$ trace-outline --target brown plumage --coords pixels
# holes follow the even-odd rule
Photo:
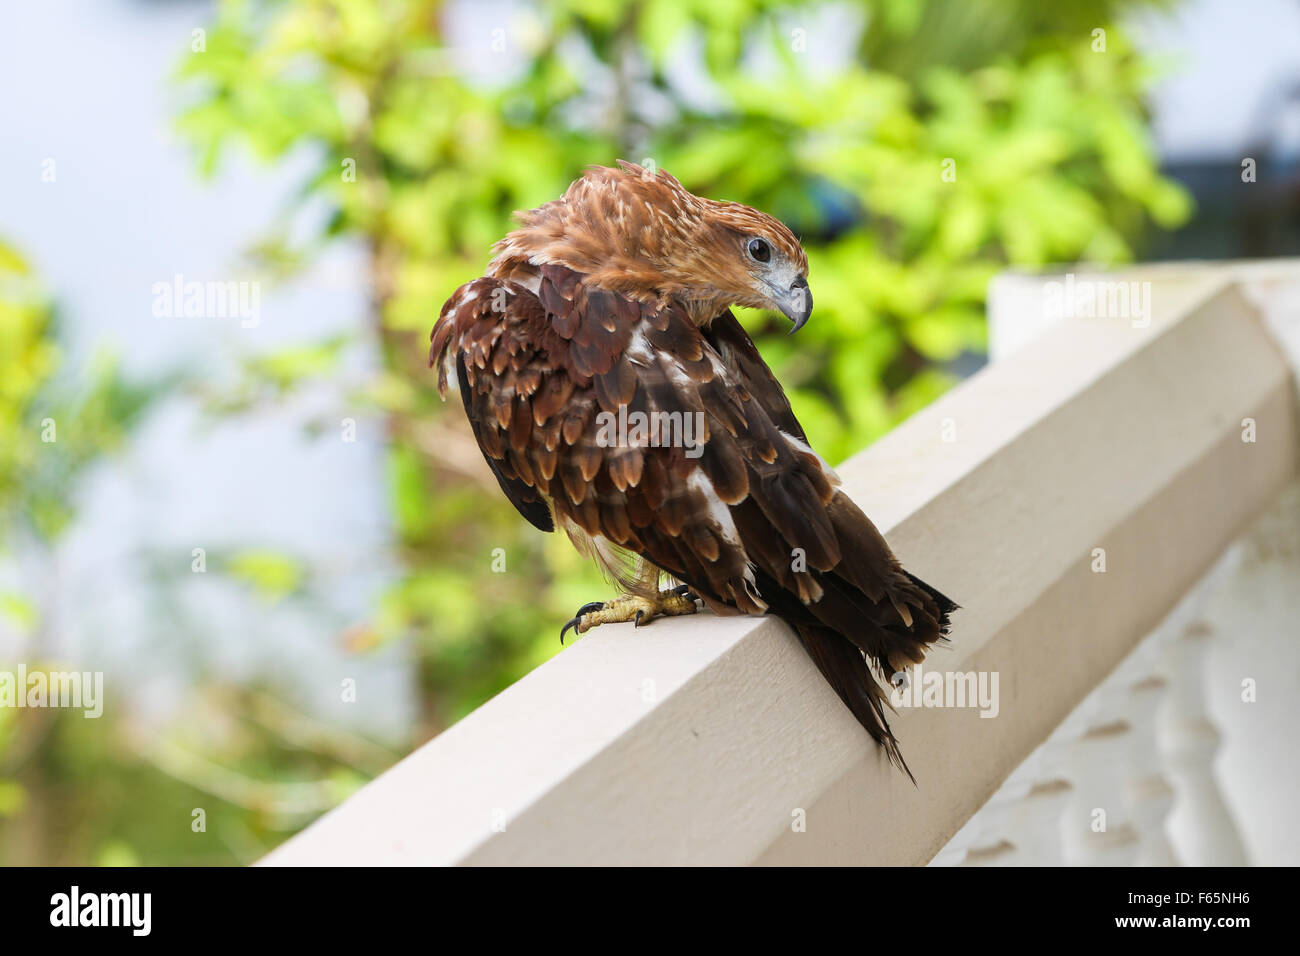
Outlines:
[[[835,473],[813,452],[778,382],[729,308],[734,304],[779,309],[801,327],[811,310],[806,257],[796,237],[779,221],[746,206],[695,197],[667,174],[620,162],[620,169],[592,168],[559,199],[520,215],[521,226],[499,242],[486,274],[454,292],[433,331],[430,355],[443,395],[454,377],[475,435],[504,493],[526,519],[543,531],[553,531],[556,521],[632,593],[659,587],[627,572],[632,555],[681,582],[717,613],[774,614],[788,622],[836,692],[890,757],[906,769],[885,718],[886,692],[873,677],[868,660],[885,678],[915,662],[946,632],[953,602],[901,568],[876,528],[841,490]],[[602,424],[634,413],[664,424],[698,422],[692,442],[630,432],[612,443]]]

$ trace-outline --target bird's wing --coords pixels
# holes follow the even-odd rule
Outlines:
[[[832,545],[815,554],[805,549],[807,572],[792,571],[789,551],[783,564],[769,541],[773,527],[786,528],[771,521],[772,504],[761,505],[765,498],[761,481],[754,503],[743,502],[732,509],[738,528],[753,557],[763,554],[760,543],[767,542],[767,560],[756,560],[761,586],[769,578],[777,588],[761,587],[774,611],[792,623],[827,626],[843,634],[890,673],[922,658],[923,645],[941,637],[947,628],[946,614],[956,605],[903,570],[874,524],[839,487],[839,478],[810,447],[781,387],[740,324],[729,311],[717,317],[702,334],[738,379],[739,387],[748,397],[749,419],[764,417],[776,425],[783,440],[802,460],[816,462],[832,487],[829,495],[786,503],[798,519],[815,521]],[[809,536],[801,530],[791,535],[783,530],[780,544],[802,549]]]
[[[447,303],[432,335],[431,362],[439,365],[440,388],[455,373],[476,438],[507,496],[530,522],[549,530],[538,509],[549,499],[555,512],[584,531],[642,556],[689,585],[713,606],[760,614],[767,606],[756,586],[754,564],[791,583],[812,581],[804,571],[792,571],[792,549],[801,548],[811,568],[830,568],[841,559],[827,505],[835,494],[831,475],[816,456],[792,443],[677,304],[640,301],[582,284],[580,275],[557,265],[542,266],[536,294],[518,284],[485,277],[460,288]],[[760,539],[745,541],[737,525],[737,509],[752,528],[766,526]],[[621,416],[628,427],[625,436],[610,429]]]

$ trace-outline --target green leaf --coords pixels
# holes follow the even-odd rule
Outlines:
[[[304,572],[300,562],[284,553],[262,549],[251,549],[238,552],[225,561],[225,569],[231,576],[248,584],[263,598],[273,602],[281,600],[297,591],[303,582]]]

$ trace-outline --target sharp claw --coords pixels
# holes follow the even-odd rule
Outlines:
[[[567,622],[561,630],[560,639],[561,644],[563,645],[567,631],[571,628],[575,628],[578,626],[580,619],[580,614]]]
[[[641,626],[641,621],[644,612],[638,609],[633,620],[634,628]]]
[[[691,585],[683,584],[670,589],[670,593],[684,597],[694,602],[700,601],[698,597],[691,589]]]
[[[589,602],[578,609],[574,617],[564,625],[561,631],[560,640],[563,645],[567,633],[570,628],[577,628],[580,626],[581,618],[587,614],[601,610],[605,607],[606,602]],[[576,633],[583,633],[579,629]]]

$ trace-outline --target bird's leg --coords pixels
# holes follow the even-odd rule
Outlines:
[[[675,616],[695,613],[698,609],[695,597],[685,584],[678,587],[658,592],[656,596],[650,597],[634,594],[625,594],[606,602],[593,602],[582,606],[571,620],[566,623],[561,633],[562,642],[570,627],[580,634],[602,624],[630,622],[639,627],[659,616]]]
[[[662,591],[658,590],[658,570],[647,563],[642,563],[638,577],[641,584],[648,585],[643,594],[627,593],[606,602],[593,602],[580,607],[572,619],[565,624],[561,632],[561,643],[570,627],[580,634],[602,624],[631,622],[638,627],[648,623],[657,616],[675,616],[691,614],[698,610],[697,599],[686,584]]]

